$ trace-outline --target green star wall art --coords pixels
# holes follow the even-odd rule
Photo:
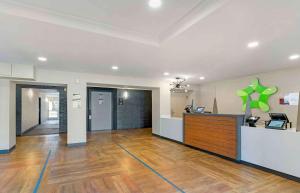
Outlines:
[[[277,87],[273,86],[274,87],[266,87],[260,84],[258,77],[257,79],[253,80],[250,85],[243,89],[237,91],[237,95],[242,99],[243,106],[242,108],[244,112],[246,109],[246,105],[248,97],[250,97],[250,108],[253,109],[259,109],[264,112],[269,112],[270,108],[268,101],[270,96],[274,94],[278,91]],[[257,100],[253,100],[251,99],[251,95],[255,93],[259,93],[257,94],[259,95]]]

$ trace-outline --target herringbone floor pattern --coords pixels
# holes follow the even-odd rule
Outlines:
[[[175,188],[131,156],[118,145],[120,145],[151,167],[185,192],[190,193],[300,193],[300,184],[293,181],[240,164],[236,163],[186,147],[182,145],[152,136],[150,128],[109,132],[88,133],[88,145],[80,147],[66,147],[66,135],[32,136],[17,138],[17,148],[10,155],[0,155],[0,192],[7,193],[32,192],[35,186],[50,149],[51,155],[39,189],[41,193],[121,193],[166,193],[177,192]]]

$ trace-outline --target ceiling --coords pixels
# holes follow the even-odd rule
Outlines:
[[[144,77],[159,79],[165,79],[163,72],[170,72],[170,77],[181,76],[189,77],[189,83],[199,84],[208,81],[220,80],[289,67],[300,66],[300,60],[291,61],[287,60],[291,54],[300,53],[300,0],[294,0],[185,0],[163,0],[163,6],[155,11],[147,6],[148,0],[63,0],[0,0],[0,61],[15,63],[35,63],[39,68],[71,71],[88,72],[122,76]],[[247,43],[255,40],[260,42],[260,46],[254,49],[247,49]],[[37,56],[45,56],[49,59],[45,64],[37,61]],[[113,65],[120,66],[118,71],[110,70]],[[199,79],[200,75],[206,77],[205,81]]]

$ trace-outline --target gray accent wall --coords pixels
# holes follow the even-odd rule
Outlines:
[[[117,129],[141,128],[148,128],[152,127],[152,93],[151,91],[143,90],[125,90],[128,92],[128,97],[126,100],[123,95],[124,90],[117,89],[117,96],[118,100],[117,105]],[[123,99],[123,104],[119,103],[120,98]]]
[[[91,132],[91,121],[88,116],[92,114],[91,101],[91,93],[94,91],[104,92],[108,92],[112,93],[112,110],[113,114],[112,118],[113,130],[122,129],[148,128],[152,128],[152,91],[144,90],[126,90],[129,94],[127,99],[124,98],[123,93],[125,90],[112,88],[87,87],[87,93],[88,97],[87,104],[88,109],[87,114],[87,130]],[[120,98],[122,102],[120,104]]]

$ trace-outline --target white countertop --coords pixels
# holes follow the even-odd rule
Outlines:
[[[162,115],[161,119],[172,119],[179,120],[183,120],[183,118],[181,117],[172,117],[168,116],[170,117],[165,116],[164,118]]]

